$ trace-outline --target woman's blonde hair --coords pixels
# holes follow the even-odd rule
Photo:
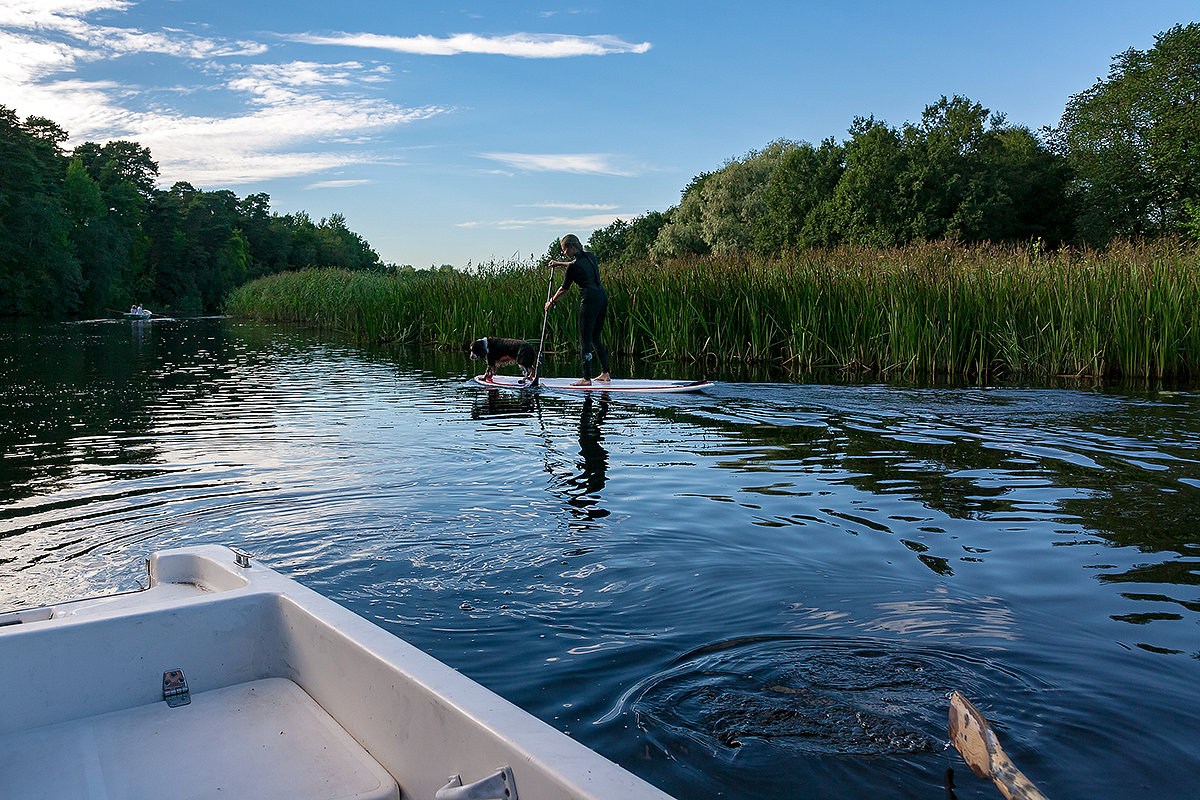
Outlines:
[[[573,246],[582,253],[584,249],[578,237],[573,234],[568,234],[561,239],[560,246],[565,249],[568,245]]]

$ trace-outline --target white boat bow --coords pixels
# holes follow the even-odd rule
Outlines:
[[[669,800],[666,794],[391,633],[271,569],[221,546],[200,546],[160,552],[149,560],[150,586],[147,590],[0,614],[0,793],[5,798],[287,798],[291,800],[333,800],[337,798],[503,798],[507,800],[634,798]]]

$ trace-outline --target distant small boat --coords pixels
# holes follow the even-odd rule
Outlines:
[[[139,310],[132,310],[124,313],[124,317],[132,319],[147,319],[154,316],[153,312],[143,309]]]
[[[671,799],[659,790],[393,634],[233,549],[208,545],[162,551],[149,558],[149,589],[0,614],[0,786],[5,800],[54,797],[95,798],[187,796],[193,798],[407,798],[532,800]]]

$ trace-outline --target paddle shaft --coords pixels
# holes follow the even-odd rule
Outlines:
[[[989,723],[960,692],[954,691],[951,696],[949,719],[949,729],[951,741],[977,777],[990,778],[1008,800],[1048,800],[1025,775],[1018,770],[1003,749]]]
[[[537,355],[535,362],[534,375],[531,384],[534,388],[538,385],[540,374],[540,368],[542,361],[542,354],[547,324],[549,308],[544,305],[544,313]],[[553,289],[554,271],[551,265],[546,298],[545,302],[548,306]]]

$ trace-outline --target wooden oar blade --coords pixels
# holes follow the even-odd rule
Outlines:
[[[1016,767],[1001,746],[990,725],[980,712],[958,691],[954,691],[950,697],[949,728],[951,741],[976,776],[991,779],[1008,800],[1048,800]]]
[[[960,692],[954,691],[950,697],[949,728],[951,742],[977,777],[990,779],[993,773],[991,752],[989,748],[988,736],[991,732],[986,720]]]

